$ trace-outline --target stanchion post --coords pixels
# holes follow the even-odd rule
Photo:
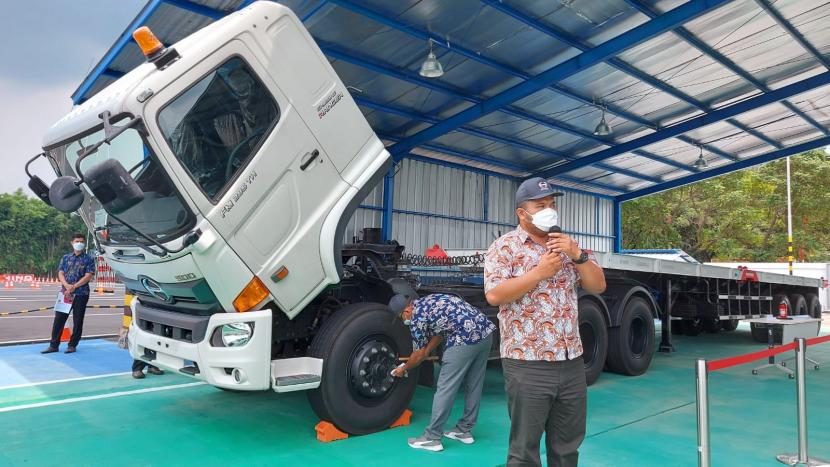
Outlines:
[[[807,432],[806,382],[806,339],[802,338],[796,338],[796,374],[797,396],[798,438],[798,455],[786,454],[778,455],[777,459],[781,462],[788,465],[798,465],[811,466],[830,465],[828,462],[821,459],[809,457],[808,451]]]
[[[709,414],[708,391],[708,374],[707,363],[705,359],[698,359],[696,363],[696,388],[697,410],[698,442],[698,465],[701,467],[711,467],[709,437]]]

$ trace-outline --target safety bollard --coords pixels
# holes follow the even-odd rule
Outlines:
[[[708,374],[707,363],[705,359],[698,359],[696,365],[696,388],[697,410],[698,442],[698,465],[701,467],[710,467],[709,420],[708,385]]]
[[[808,454],[807,431],[806,385],[806,350],[807,344],[805,338],[796,338],[796,374],[797,396],[798,438],[798,454],[783,454],[776,456],[779,461],[788,465],[798,465],[813,466],[830,465],[830,462],[825,461],[817,458],[811,458]]]

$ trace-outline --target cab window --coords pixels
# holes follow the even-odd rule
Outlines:
[[[177,158],[208,198],[215,202],[225,191],[241,170],[253,156],[278,120],[280,113],[276,101],[252,70],[241,58],[236,57],[229,60],[189,88],[164,107],[159,115],[158,122],[166,141]]]

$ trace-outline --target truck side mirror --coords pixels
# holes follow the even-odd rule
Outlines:
[[[81,206],[83,202],[83,195],[80,189],[76,184],[76,178],[69,176],[63,176],[56,179],[48,190],[48,196],[51,205],[61,212],[69,213],[77,211]]]
[[[47,204],[50,205],[52,204],[49,198],[49,192],[50,188],[44,181],[37,176],[33,174],[28,182],[28,186],[33,193],[40,199]]]
[[[84,181],[97,199],[107,211],[113,214],[120,214],[136,205],[144,199],[144,193],[129,173],[120,162],[114,159],[107,159],[93,166],[83,174]]]

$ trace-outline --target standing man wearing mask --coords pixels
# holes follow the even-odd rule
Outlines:
[[[604,273],[589,251],[581,250],[576,242],[558,229],[551,229],[559,224],[556,200],[563,193],[555,192],[546,180],[537,177],[524,181],[516,192],[516,213],[519,218],[519,227],[494,241],[486,254],[484,271],[486,300],[492,305],[499,306],[501,353],[511,425],[507,466],[541,466],[540,439],[545,434],[547,466],[576,466],[578,462],[578,449],[584,439],[586,423],[587,390],[578,321],[577,286],[593,294],[605,291]]]
[[[421,437],[408,439],[409,447],[433,451],[443,451],[442,436],[468,444],[475,442],[471,432],[477,420],[488,358],[492,347],[492,336],[495,326],[483,313],[459,297],[446,294],[433,294],[420,298],[413,292],[393,296],[389,303],[389,310],[401,319],[410,329],[413,341],[413,351],[406,363],[393,370],[392,375],[396,377],[404,377],[407,371],[420,365],[439,344],[445,343],[430,422]],[[452,430],[444,432],[444,426],[450,415],[456,394],[463,383],[465,391],[465,404],[462,416]]]
[[[73,252],[63,256],[59,265],[59,279],[62,285],[61,291],[66,295],[72,295],[73,330],[65,353],[74,353],[81,338],[83,329],[84,316],[90,293],[88,284],[95,272],[95,262],[92,256],[85,252],[85,235],[78,233],[73,236],[71,241]],[[59,351],[60,336],[68,318],[69,314],[56,311],[54,319],[50,343],[49,347],[41,352],[45,354]]]

